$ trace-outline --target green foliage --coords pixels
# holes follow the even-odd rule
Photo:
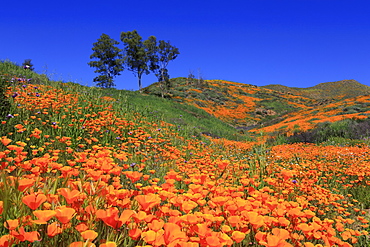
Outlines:
[[[293,106],[288,104],[287,102],[277,98],[275,98],[271,100],[263,100],[258,103],[260,104],[266,108],[268,110],[272,110],[279,114],[281,114],[285,113],[289,111],[294,111],[295,109]]]
[[[8,114],[10,114],[10,107],[11,107],[10,103],[5,95],[7,88],[10,84],[9,79],[5,76],[0,75],[0,120],[2,120],[7,117]]]
[[[165,99],[152,95],[143,94],[136,92],[123,90],[109,89],[104,89],[103,95],[110,96],[119,99],[118,104],[121,110],[125,109],[128,111],[132,111],[137,112],[144,116],[150,120],[164,121],[173,124],[176,129],[184,136],[188,138],[199,138],[205,140],[202,136],[203,133],[207,133],[211,136],[216,137],[220,137],[232,140],[240,140],[245,139],[245,136],[238,134],[237,130],[231,126],[212,116],[203,110],[191,105],[183,104]]]
[[[157,45],[156,37],[152,36],[147,40],[143,42],[147,48],[150,59],[150,69],[155,75],[158,78],[159,86],[161,89],[161,96],[164,97],[171,85],[169,78],[167,67],[170,61],[174,60],[178,56],[179,52],[178,48],[171,45],[170,42],[165,42],[164,40],[160,40]]]
[[[146,47],[143,41],[142,42],[142,37],[138,34],[136,30],[129,32],[131,31],[121,33],[121,40],[124,45],[123,53],[124,51],[124,58],[123,56],[124,63],[128,70],[133,72],[137,76],[138,80],[139,88],[140,92],[142,90],[142,86],[141,79],[143,74],[149,74],[150,51],[152,52],[151,48]],[[152,42],[149,40],[154,40],[155,38],[154,36],[150,36],[147,42]]]
[[[31,59],[26,59],[22,65],[24,69],[27,69],[32,71],[34,70],[33,65],[31,62]]]
[[[327,145],[344,146],[360,146],[364,145],[364,141],[363,140],[353,139],[346,138],[342,137],[330,137],[324,142],[322,142],[323,145]]]
[[[45,74],[38,74],[33,71],[33,66],[30,59],[26,59],[22,66],[17,65],[17,64],[7,60],[3,61],[0,61],[0,120],[2,120],[8,116],[8,114],[12,114],[11,110],[11,106],[8,98],[4,95],[8,87],[17,83],[18,83],[18,79],[26,80],[28,83],[49,84],[49,80]],[[26,62],[29,64],[31,69],[25,69],[24,66]],[[16,95],[13,96],[16,97]]]
[[[309,131],[303,132],[296,132],[293,136],[287,137],[287,142],[290,143],[300,142],[321,143],[328,145],[354,146],[361,145],[369,139],[370,135],[370,118],[364,120],[352,119],[347,119],[335,122],[326,122],[318,124],[317,127]]]
[[[342,99],[359,96],[360,95],[370,94],[370,87],[362,84],[354,80],[344,80],[340,81],[321,83],[315,86],[307,88],[288,87],[281,85],[268,85],[262,87],[289,94],[300,95],[306,97],[319,100]]]
[[[167,68],[168,64],[178,56],[179,50],[168,42],[161,40],[157,42],[156,36],[150,36],[147,40],[143,41],[141,36],[135,31],[121,32],[121,40],[124,45],[124,63],[128,70],[132,71],[138,79],[139,89],[142,92],[142,86],[141,79],[143,74],[148,74],[152,71],[158,79],[160,89],[162,98],[171,85]]]
[[[343,108],[341,113],[337,114],[339,115],[352,114],[356,113],[365,112],[369,110],[370,103],[359,102],[355,102],[357,103],[354,105],[347,106]]]
[[[39,74],[31,70],[27,69],[25,69],[17,64],[7,60],[3,61],[0,61],[0,75],[5,76],[6,76],[11,79],[13,78],[10,83],[14,83],[17,81],[15,78],[19,78],[25,79],[30,83],[44,84],[45,85],[50,83],[50,81],[46,74]]]
[[[119,73],[123,70],[122,63],[122,58],[121,49],[115,46],[119,44],[119,43],[106,34],[102,34],[98,41],[93,44],[93,53],[90,57],[90,59],[97,59],[96,61],[92,61],[87,64],[91,67],[96,67],[95,73],[100,73],[100,75],[94,78],[94,82],[97,82],[97,86],[105,88],[110,88],[115,86],[114,81],[114,77],[121,74]]]

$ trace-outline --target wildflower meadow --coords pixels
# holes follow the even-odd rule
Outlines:
[[[4,73],[0,75],[9,107],[1,118],[0,154],[0,246],[40,246],[93,247],[137,246],[210,247],[228,246],[305,247],[336,246],[340,247],[369,246],[370,172],[370,148],[366,145],[342,146],[301,143],[276,145],[268,145],[260,138],[253,141],[236,141],[221,138],[199,137],[161,119],[134,109],[124,96],[106,94],[104,89],[84,87],[73,83],[52,82],[33,72],[28,72],[21,69],[12,73],[4,68]],[[3,67],[13,67],[2,62]]]

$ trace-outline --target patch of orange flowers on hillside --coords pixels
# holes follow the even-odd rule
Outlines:
[[[114,109],[115,100],[94,101],[64,90],[55,91],[51,88],[30,84],[25,87],[19,86],[10,89],[8,94],[30,90],[13,99],[13,104],[18,106],[20,116],[10,117],[4,125],[10,126],[23,125],[25,130],[6,133],[1,137],[0,162],[1,167],[0,186],[0,221],[4,227],[0,239],[0,246],[39,244],[45,246],[57,245],[70,246],[241,246],[353,246],[366,234],[367,222],[364,213],[350,195],[337,192],[369,185],[370,170],[368,166],[369,148],[327,147],[300,144],[275,146],[269,150],[262,148],[262,143],[237,142],[222,139],[210,140],[210,145],[198,140],[182,138],[169,124],[149,122],[137,114],[120,113]],[[35,87],[43,98],[36,100]],[[56,99],[68,99],[72,100],[67,104]]]

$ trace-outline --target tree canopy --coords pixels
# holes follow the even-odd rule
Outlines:
[[[94,43],[92,50],[94,51],[90,58],[91,59],[96,59],[98,60],[88,62],[88,66],[96,68],[95,73],[100,73],[100,75],[94,78],[93,82],[97,82],[97,86],[106,88],[115,87],[114,78],[124,69],[123,67],[122,50],[115,46],[119,44],[119,42],[113,39],[108,35],[103,33],[96,43]]]
[[[31,59],[25,59],[25,60],[22,65],[24,69],[27,69],[32,71],[34,70],[33,65],[31,61]]]
[[[124,69],[126,69],[134,73],[134,74],[138,79],[139,90],[142,91],[142,78],[143,74],[148,74],[152,71],[158,79],[162,89],[164,90],[170,86],[169,81],[169,76],[167,67],[169,62],[175,59],[179,55],[179,50],[168,42],[161,40],[157,42],[156,36],[150,36],[145,42],[135,29],[135,31],[121,32],[120,38],[123,43],[123,48],[122,50],[117,47],[119,43],[105,34],[101,35],[97,42],[93,43],[93,53],[90,57],[90,59],[96,59],[96,60],[89,62],[88,65],[97,69],[93,72],[100,73],[100,75],[94,78],[94,82],[97,82],[97,86],[108,88],[116,86],[113,82],[114,77],[121,74],[119,73]]]
[[[123,43],[124,47],[123,51],[124,55],[123,60],[128,70],[133,72],[138,79],[139,89],[141,92],[142,88],[141,78],[143,74],[150,74],[149,68],[150,56],[148,49],[142,40],[142,37],[138,34],[136,30],[132,31],[124,32],[121,33],[121,40]],[[156,39],[152,35],[149,39]]]
[[[179,54],[179,49],[171,45],[169,41],[160,40],[157,45],[156,37],[149,39],[144,42],[149,51],[150,63],[150,69],[155,75],[158,79],[158,81],[162,90],[162,97],[164,97],[164,93],[170,86],[169,76],[167,67],[170,61],[174,60]]]

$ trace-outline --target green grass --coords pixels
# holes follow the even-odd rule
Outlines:
[[[15,132],[10,135],[14,143],[21,141],[28,142],[24,150],[28,155],[32,154],[36,158],[49,155],[57,158],[59,163],[72,166],[76,165],[67,161],[77,161],[80,154],[79,145],[85,144],[84,139],[100,139],[96,142],[85,146],[86,156],[99,165],[101,160],[96,156],[88,154],[93,148],[106,147],[105,152],[114,148],[116,154],[121,151],[118,145],[130,143],[131,131],[135,132],[135,142],[130,144],[123,152],[131,155],[126,162],[127,168],[137,171],[139,163],[145,158],[145,167],[143,171],[147,175],[149,169],[156,170],[156,175],[161,178],[159,185],[165,181],[163,177],[171,166],[175,167],[177,159],[163,158],[161,153],[156,151],[161,149],[171,151],[173,146],[186,153],[181,158],[198,160],[190,157],[198,155],[192,153],[192,149],[186,150],[187,138],[197,138],[206,140],[201,133],[232,139],[244,139],[248,137],[236,134],[236,130],[200,109],[185,104],[181,104],[162,98],[137,92],[112,89],[90,88],[69,82],[63,83],[50,80],[43,76],[8,63],[0,64],[1,73],[18,76],[32,80],[30,82],[38,80],[38,84],[51,85],[50,91],[45,90],[45,95],[52,91],[62,89],[64,95],[70,96],[74,94],[79,98],[78,103],[72,107],[59,108],[27,109],[18,107],[14,104],[7,108],[8,112],[19,114],[16,118],[6,120],[9,127],[5,132]],[[269,146],[262,144],[249,151],[239,151],[232,148],[228,152],[223,145],[213,151],[209,157],[212,168],[221,159],[238,165],[235,170],[224,169],[215,173],[215,177],[221,184],[224,176],[228,177],[231,171],[232,178],[236,178],[242,172],[250,177],[255,176],[258,181],[248,188],[261,189],[269,185],[265,180],[266,176],[273,177],[283,169],[273,170],[274,160],[271,156]],[[33,212],[20,201],[23,194],[13,186],[7,178],[8,174],[2,173],[0,180],[3,188],[0,192],[0,197],[4,202],[4,212],[0,221],[2,225],[4,219],[15,219],[22,215],[28,215]],[[75,176],[80,185],[90,182],[82,175],[69,175],[67,171],[58,171],[54,174],[50,172],[42,172],[36,178],[49,178],[45,181],[44,194],[56,194],[56,188],[66,187],[69,176]],[[99,231],[101,240],[107,239],[114,240],[121,246],[136,246],[140,245],[127,237],[128,228],[123,227],[119,234],[106,226],[102,221],[98,221],[95,226]],[[53,239],[49,240],[51,246],[67,246],[66,243],[79,240],[75,230],[71,228],[60,236],[60,243]],[[353,194],[354,198],[363,198],[368,201],[368,191],[364,185],[344,192]],[[119,178],[123,188],[133,191],[139,183],[132,182],[122,174],[115,174]],[[92,124],[98,120],[98,130],[90,132],[84,129],[82,123],[87,120]],[[325,128],[340,133],[348,123],[339,123]],[[116,119],[136,122],[136,127],[121,125],[119,129]],[[17,178],[24,176],[26,172],[18,168],[8,173]],[[236,188],[241,188],[245,191],[247,199],[252,199],[246,187],[237,178],[236,183],[240,183]],[[69,147],[56,136],[72,137],[72,143]],[[103,208],[105,203],[94,196],[89,197],[96,203],[97,208]],[[44,134],[39,138],[30,135],[37,126]],[[18,132],[13,128],[17,124],[24,124],[27,130],[23,132]],[[300,160],[297,156],[286,162],[289,168],[291,163],[300,165]],[[188,190],[188,185],[185,181],[181,180],[176,183],[182,189]],[[36,100],[35,94],[36,90],[33,85],[26,88]],[[163,121],[171,123],[170,131],[161,136],[168,126],[161,124]],[[199,161],[203,162],[203,157],[207,158],[209,153],[199,152]],[[242,243],[234,246],[247,246],[253,239],[249,238]],[[330,180],[329,187],[337,188],[335,180]],[[112,158],[117,164],[122,165],[123,161],[116,157]],[[115,101],[101,100],[105,96],[114,98]],[[41,230],[42,239],[48,241],[48,237]],[[5,228],[0,229],[0,236],[8,232]],[[59,122],[60,128],[54,128],[52,122]],[[140,181],[144,187],[149,185],[149,181]],[[157,143],[151,144],[148,139],[158,139]],[[332,162],[326,157],[322,157],[323,162]],[[107,116],[112,108],[115,116]],[[54,103],[63,103],[56,96]],[[23,92],[25,88],[17,87],[18,92]],[[198,143],[200,152],[204,143]],[[293,200],[294,194],[290,194],[288,200]],[[86,207],[89,201],[85,199],[83,206]],[[78,220],[74,218],[72,224],[76,225]],[[11,81],[12,76],[3,80]],[[17,80],[9,84],[18,84]],[[165,126],[158,132],[159,126]],[[52,138],[45,139],[46,134]],[[51,162],[47,165],[58,165]],[[131,167],[127,164],[138,164]],[[36,243],[32,246],[42,246]],[[31,122],[26,125],[25,120]],[[121,140],[116,139],[121,135]],[[48,120],[48,124],[42,124]],[[32,160],[31,156],[26,160]],[[282,143],[286,140],[280,139]],[[50,139],[56,142],[51,143]]]
[[[236,129],[209,114],[203,110],[187,104],[181,104],[168,99],[146,94],[141,94],[136,91],[131,91],[111,89],[99,89],[104,96],[110,96],[119,99],[118,107],[121,104],[127,108],[142,114],[150,119],[161,119],[166,122],[174,125],[188,137],[193,136],[200,137],[201,133],[206,133],[214,137],[220,137],[233,140],[242,140],[246,138],[245,136],[239,134]]]
[[[71,82],[63,83],[59,81],[53,81],[48,79],[46,75],[42,74],[41,75],[29,70],[25,70],[21,67],[9,61],[0,62],[0,74],[11,75],[16,75],[22,78],[31,79],[30,82],[37,84],[50,85],[56,88],[62,88],[66,90],[73,90],[81,95],[85,95],[94,99],[105,96],[114,97],[117,101],[112,106],[119,111],[137,112],[152,121],[163,121],[174,125],[183,136],[190,137],[194,136],[198,138],[202,138],[206,141],[202,136],[202,134],[234,140],[245,140],[246,137],[238,133],[236,129],[231,126],[212,116],[203,110],[193,106],[172,101],[151,95],[145,94],[141,94],[137,91],[119,90],[111,88],[105,89],[94,87],[87,87]],[[14,80],[12,83],[16,83]]]

